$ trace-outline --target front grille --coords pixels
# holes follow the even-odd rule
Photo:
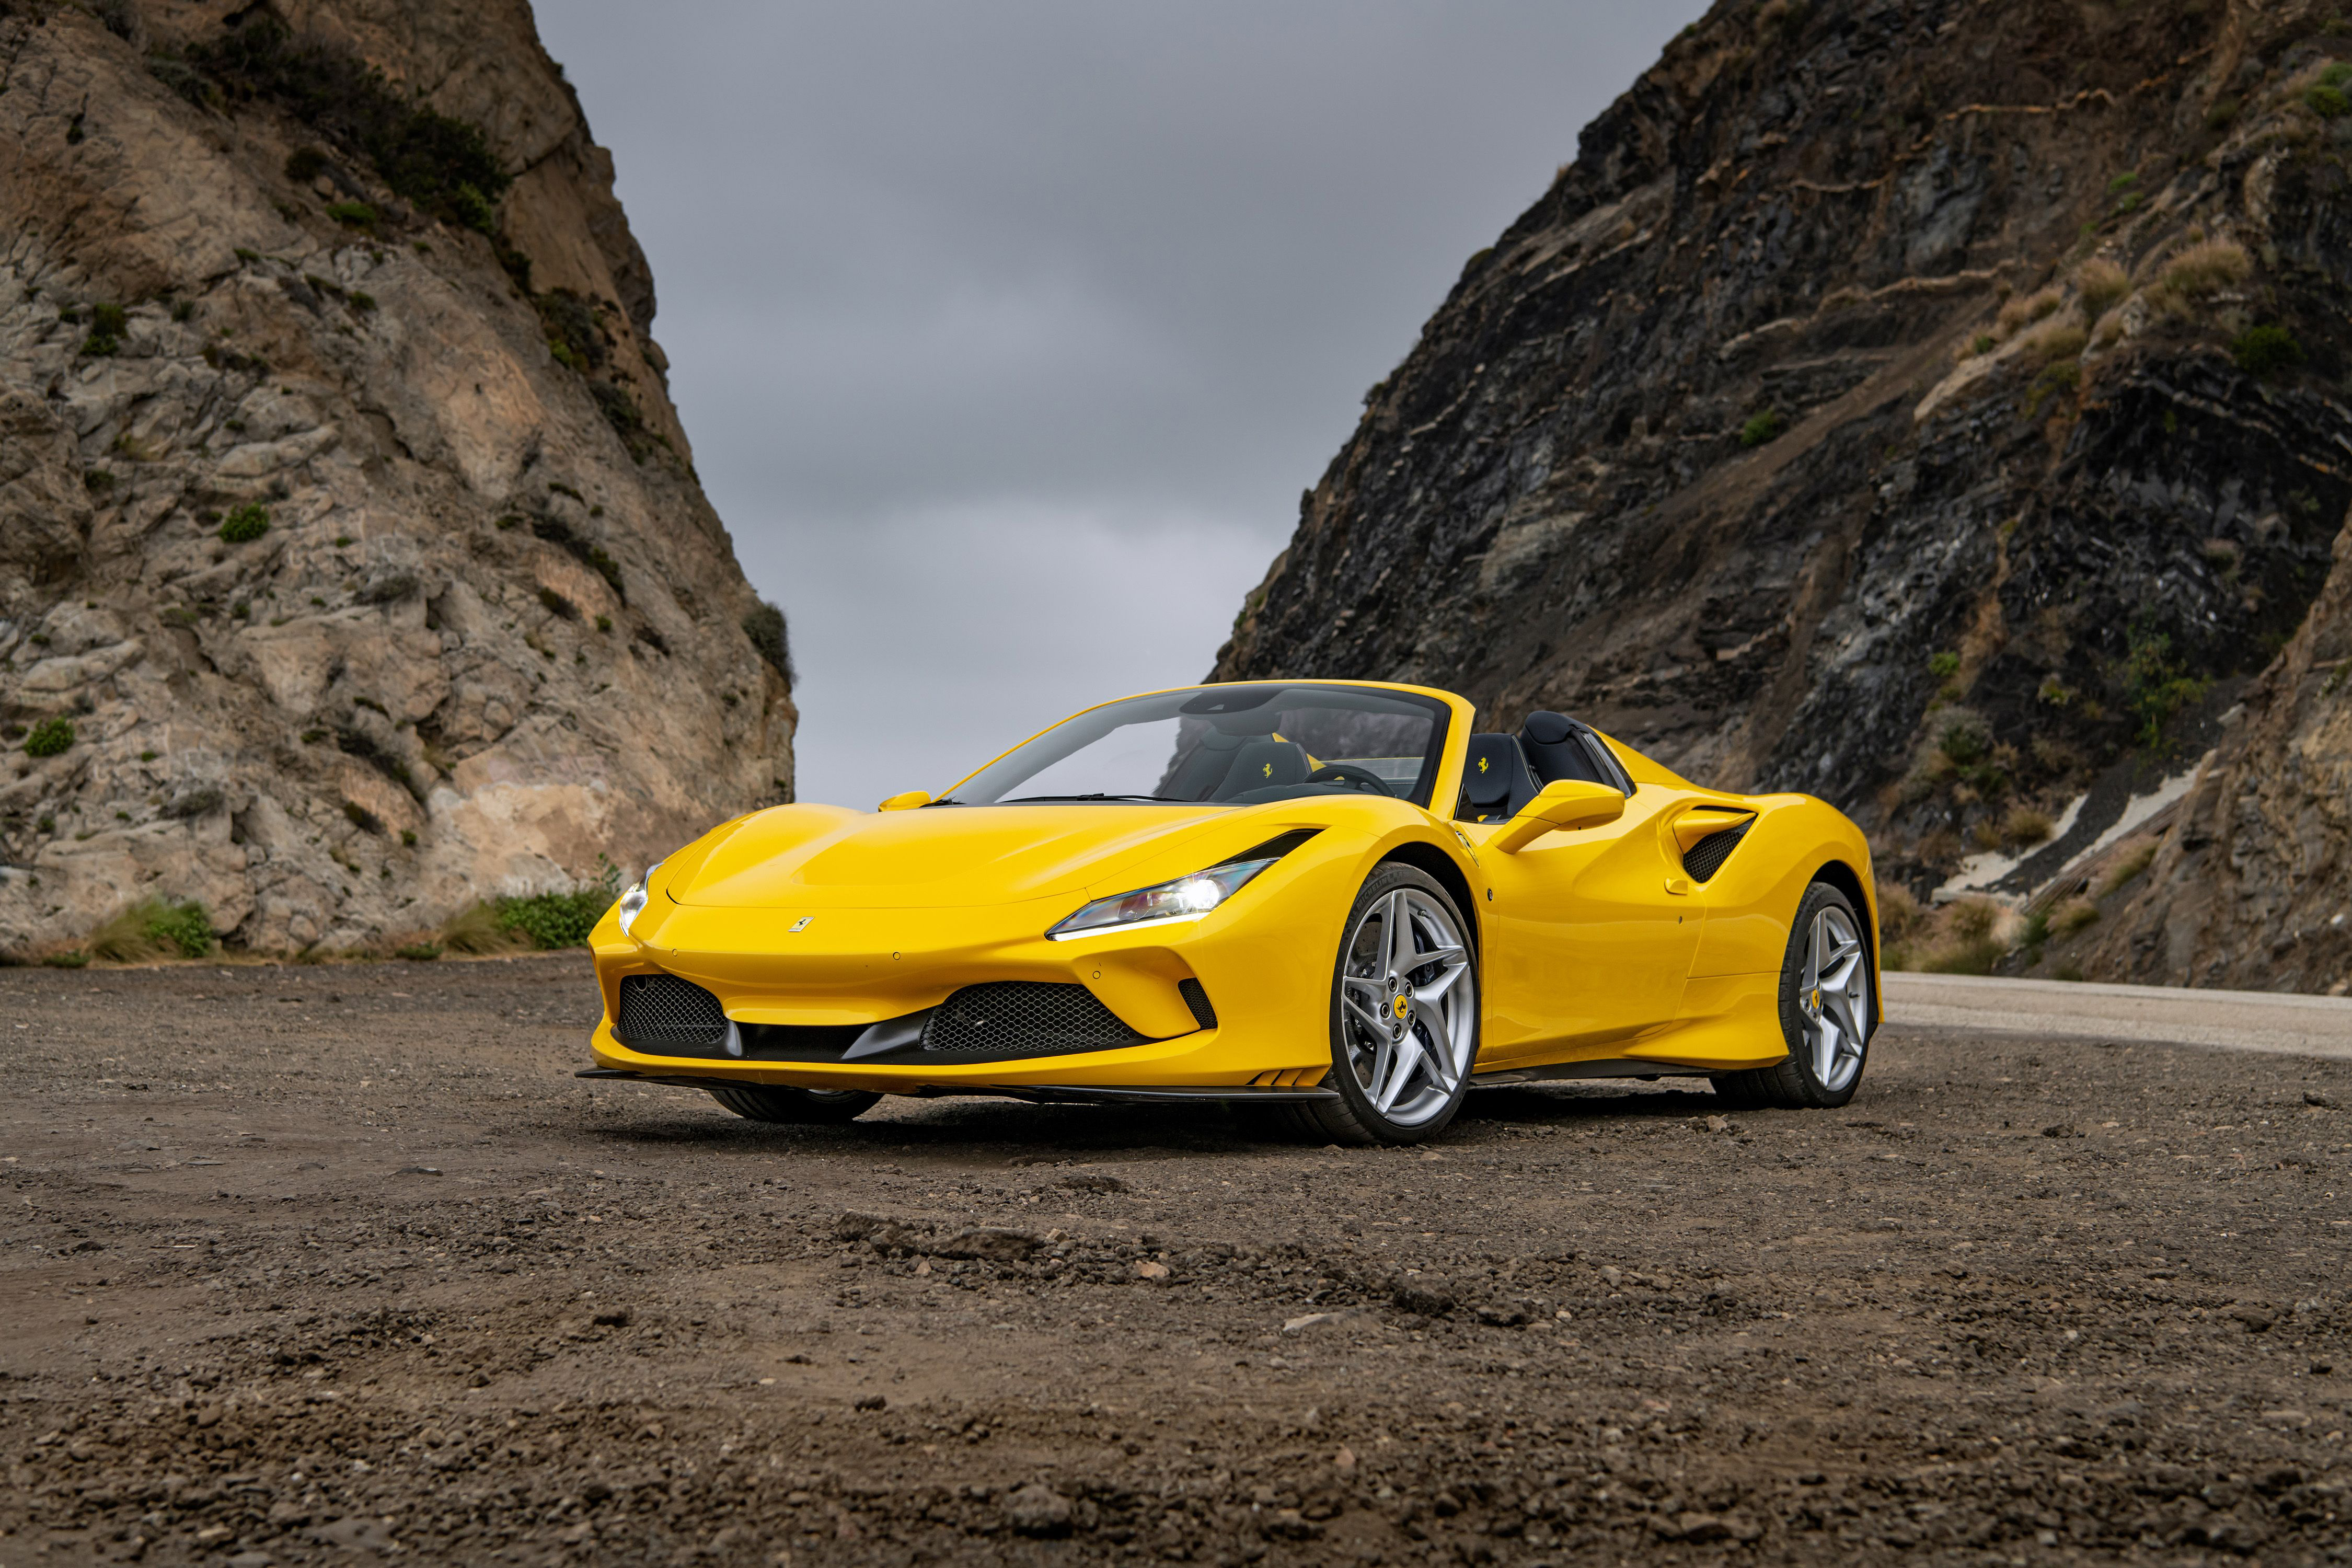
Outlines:
[[[921,1047],[925,1060],[988,1060],[1117,1049],[1142,1043],[1145,1038],[1128,1026],[1083,984],[1010,981],[970,986],[958,991],[933,1010],[922,1031]]]
[[[1217,1026],[1217,1016],[1202,984],[1195,978],[1188,978],[1179,983],[1178,989],[1201,1029],[1210,1029]]]
[[[705,1055],[724,1052],[729,1024],[717,996],[702,987],[672,974],[632,975],[621,981],[619,1011],[614,1032],[625,1046],[646,1054]]]
[[[1717,871],[1740,840],[1753,825],[1755,818],[1751,817],[1737,826],[1718,831],[1701,839],[1684,854],[1683,860],[1685,870],[1694,881],[1705,884]]]

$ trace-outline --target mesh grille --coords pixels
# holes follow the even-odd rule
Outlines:
[[[706,1054],[724,1049],[728,1023],[718,998],[708,990],[675,975],[658,974],[626,977],[621,982],[619,1015],[614,1033],[629,1048],[650,1054]]]
[[[923,1030],[922,1047],[926,1059],[1000,1059],[1003,1058],[1070,1054],[1126,1047],[1144,1040],[1081,984],[1011,981],[970,986],[955,993],[933,1011]]]
[[[1705,883],[1716,873],[1756,820],[1752,817],[1737,826],[1710,835],[1701,839],[1684,854],[1683,862],[1687,873],[1695,882]]]
[[[1178,990],[1202,1029],[1215,1028],[1218,1023],[1217,1016],[1202,984],[1196,978],[1188,978],[1179,983]]]

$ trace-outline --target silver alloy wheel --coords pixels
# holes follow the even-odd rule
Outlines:
[[[1395,1127],[1417,1127],[1443,1113],[1469,1068],[1475,1046],[1475,982],[1465,944],[1451,916],[1433,899],[1405,888],[1367,905],[1348,938],[1340,979],[1342,1024],[1349,1064],[1370,1107]]]
[[[1869,1032],[1870,966],[1853,920],[1843,907],[1832,904],[1817,910],[1809,934],[1799,1005],[1812,1072],[1823,1089],[1832,1094],[1842,1092],[1860,1072]]]

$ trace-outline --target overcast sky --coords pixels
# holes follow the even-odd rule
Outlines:
[[[1034,730],[1103,698],[1200,679],[1372,385],[1400,361],[1464,264],[1541,193],[1582,129],[1703,6],[1692,0],[1196,0],[1184,4],[942,0],[538,0],[542,36],[577,86],[657,281],[659,338],[700,473],[754,585],[786,609],[800,681],[799,795],[863,807],[903,788],[940,789]]]

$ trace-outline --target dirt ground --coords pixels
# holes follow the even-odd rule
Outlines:
[[[1,1152],[0,1563],[1412,1563],[2352,1561],[2352,1062],[1886,1027],[1860,1099],[1844,1113],[1735,1112],[1674,1085],[1486,1091],[1436,1151],[1343,1151],[1262,1142],[1218,1112],[1131,1111],[977,1100],[889,1102],[846,1129],[772,1129],[737,1121],[696,1092],[577,1082],[594,1004],[583,958],[457,964],[2,973]]]

